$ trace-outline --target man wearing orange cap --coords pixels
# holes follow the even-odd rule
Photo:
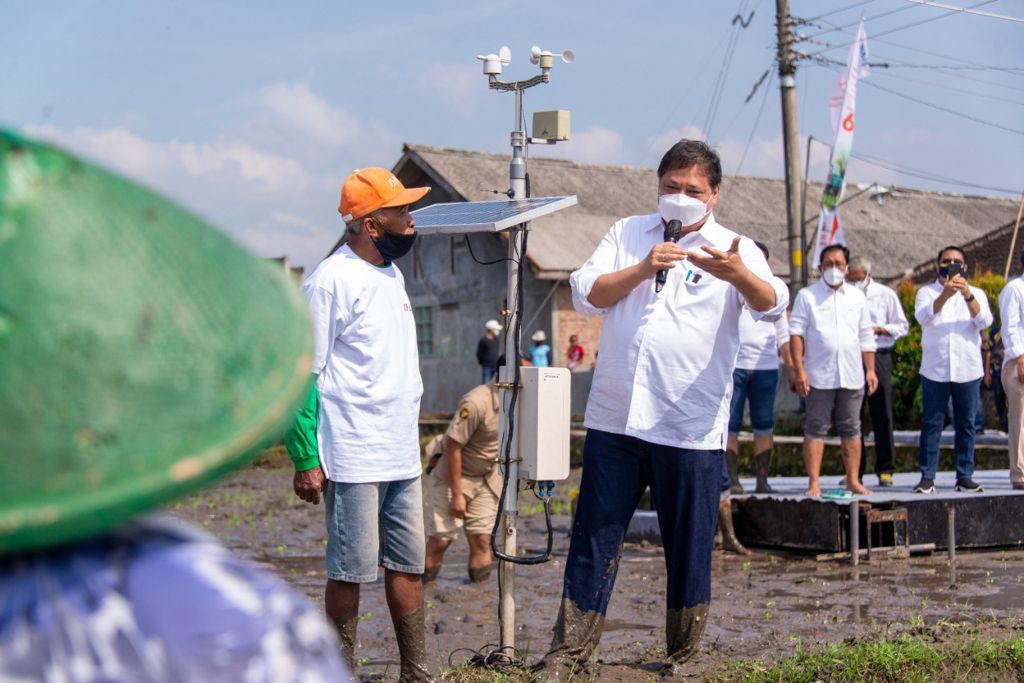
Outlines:
[[[302,285],[314,324],[313,390],[286,442],[295,465],[294,489],[299,498],[315,504],[324,495],[328,535],[327,560],[326,613],[338,630],[349,665],[353,668],[360,584],[376,582],[378,565],[385,568],[385,591],[398,642],[401,662],[400,681],[430,681],[425,652],[422,588],[424,545],[418,430],[419,406],[422,390],[413,313],[396,260],[410,251],[416,237],[408,206],[424,197],[430,188],[407,188],[390,172],[382,168],[366,168],[351,174],[342,185],[339,210],[346,224],[348,240],[320,264]]]

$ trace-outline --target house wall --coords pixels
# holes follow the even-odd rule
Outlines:
[[[496,264],[482,265],[473,260],[463,236],[422,236],[413,251],[398,263],[406,278],[406,288],[415,311],[430,309],[430,328],[421,325],[417,333],[421,344],[420,369],[424,384],[421,413],[453,413],[460,396],[480,383],[480,369],[475,356],[477,343],[484,333],[484,323],[491,318],[503,322],[502,312],[506,304],[507,283],[506,240],[493,234],[476,234],[470,236],[473,253],[480,261],[500,261]],[[551,301],[541,305],[552,283],[535,279],[528,265],[524,285],[524,326],[541,309],[533,323],[523,329],[523,349],[528,348],[530,332],[542,328],[551,339]]]

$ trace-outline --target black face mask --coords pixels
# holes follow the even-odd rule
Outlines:
[[[380,237],[372,241],[383,259],[388,262],[392,262],[407,254],[412,249],[417,237],[417,233],[403,234],[398,234],[385,231],[382,231]]]

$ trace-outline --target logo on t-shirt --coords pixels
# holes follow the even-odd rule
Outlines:
[[[403,310],[407,312],[410,312],[411,310],[411,305],[408,303],[404,303],[403,306]]]

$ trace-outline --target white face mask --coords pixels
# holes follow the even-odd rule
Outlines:
[[[836,267],[832,267],[823,272],[822,276],[826,283],[834,287],[841,284],[845,281],[845,273],[840,269]]]
[[[862,292],[866,292],[868,287],[869,279],[867,277],[862,280],[855,282],[850,283]]]
[[[678,219],[683,227],[689,227],[701,221],[710,213],[710,209],[703,201],[685,194],[668,194],[659,196],[658,201],[660,215],[667,222]]]

